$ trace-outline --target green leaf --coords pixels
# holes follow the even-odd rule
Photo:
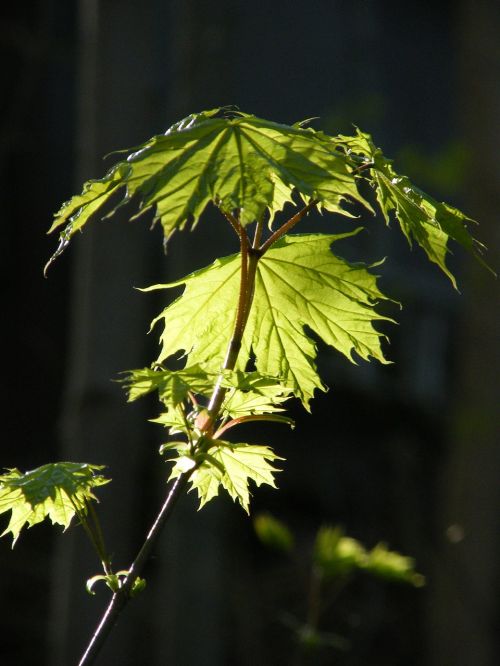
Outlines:
[[[415,563],[413,558],[404,556],[397,552],[388,550],[384,543],[378,543],[368,554],[363,568],[371,574],[381,578],[402,582],[410,583],[416,587],[422,587],[425,583],[425,577],[415,571]]]
[[[22,529],[26,524],[30,527],[42,521],[46,518],[50,518],[53,524],[60,524],[66,529],[77,512],[86,513],[86,502],[96,499],[91,490],[110,481],[97,473],[104,467],[85,463],[60,462],[47,464],[23,474],[18,469],[10,469],[6,474],[0,475],[0,513],[12,511],[10,521],[2,536],[10,532],[13,536],[13,547]]]
[[[362,359],[374,358],[386,363],[380,344],[381,333],[374,328],[373,321],[388,319],[375,311],[374,307],[378,301],[385,298],[376,285],[376,277],[362,265],[349,263],[332,254],[330,247],[332,243],[355,234],[357,230],[348,235],[286,235],[260,259],[257,269],[254,300],[240,351],[240,367],[247,361],[251,348],[256,356],[255,365],[260,374],[282,378],[283,385],[307,406],[316,388],[325,389],[316,371],[316,345],[303,328],[308,326],[327,343],[355,362],[354,351]],[[239,257],[234,255],[223,258],[175,283],[155,286],[150,289],[185,285],[184,293],[158,316],[152,325],[161,320],[165,328],[161,336],[162,349],[158,362],[181,350],[185,350],[190,363],[199,363],[216,371],[220,370],[232,329],[239,282]]]
[[[325,578],[335,578],[347,575],[352,571],[365,565],[366,557],[366,552],[361,543],[352,538],[344,536],[343,531],[338,527],[323,526],[318,532],[314,549],[314,560],[316,565],[320,570]]]
[[[95,595],[93,588],[96,583],[101,581],[105,583],[113,593],[117,593],[123,585],[123,581],[120,579],[126,579],[130,573],[128,570],[122,570],[115,573],[95,575],[88,579],[86,583],[86,590],[91,595]],[[130,591],[131,598],[135,596],[143,590],[146,586],[146,580],[140,577],[136,577]]]
[[[222,406],[222,417],[236,418],[251,415],[268,414],[284,411],[282,404],[291,397],[291,393],[277,378],[264,375],[256,371],[252,372],[244,372],[238,370],[229,373],[225,370],[222,380],[222,385],[229,388]]]
[[[232,443],[220,440],[212,440],[210,445],[203,455],[201,464],[190,476],[191,489],[196,489],[200,503],[200,509],[218,494],[221,486],[226,490],[234,501],[238,501],[248,514],[250,497],[249,482],[251,480],[258,486],[266,484],[275,488],[274,475],[278,470],[271,465],[269,461],[282,460],[267,446],[242,443]],[[175,478],[195,466],[196,460],[188,455],[181,455],[176,461],[170,478]],[[187,452],[187,445],[179,449],[180,454]]]
[[[288,527],[269,513],[261,513],[254,517],[253,523],[254,529],[258,537],[263,544],[271,548],[288,553],[293,549],[294,543],[294,539],[292,534]]]
[[[97,582],[104,582],[113,593],[115,593],[119,590],[120,586],[120,574],[101,574],[99,575],[95,575],[88,579],[86,583],[86,591],[91,595],[95,595],[94,587]],[[126,577],[126,573],[121,576]]]
[[[190,392],[205,395],[209,395],[216,380],[216,375],[208,373],[197,364],[196,365],[175,371],[145,368],[136,370],[127,371],[127,377],[122,380],[128,392],[128,400],[133,401],[157,389],[161,401],[174,407],[182,403],[187,397]]]
[[[187,434],[186,424],[181,411],[178,409],[166,406],[165,410],[157,417],[153,419],[150,419],[150,422],[159,424],[166,428],[169,428],[171,434],[180,433],[182,432]]]
[[[220,110],[215,110],[194,114],[174,125],[164,134],[152,138],[111,169],[104,178],[85,183],[82,194],[75,196],[63,205],[56,215],[50,231],[64,227],[61,238],[67,243],[120,189],[123,193],[120,205],[135,197],[139,201],[141,213],[153,208],[155,220],[161,223],[167,240],[175,230],[196,225],[209,201],[228,213],[238,208],[241,222],[245,225],[261,219],[266,210],[273,215],[292,199],[295,190],[308,199],[313,198],[329,210],[350,215],[341,205],[348,200],[366,203],[359,193],[346,156],[315,139],[313,130],[289,126],[261,119],[249,114],[225,111],[224,117],[216,117]]]
[[[337,146],[343,146],[349,155],[363,155],[367,158],[358,163],[359,168],[369,165],[362,173],[371,183],[375,190],[377,200],[387,224],[391,221],[391,213],[395,216],[403,233],[411,246],[412,241],[416,241],[425,252],[430,260],[438,265],[456,287],[456,280],[446,264],[451,239],[473,254],[485,267],[489,268],[480,255],[485,247],[471,235],[467,227],[474,221],[455,208],[443,202],[440,203],[411,183],[408,177],[396,173],[392,166],[392,161],[387,159],[379,148],[375,146],[370,136],[358,130],[354,137],[340,136],[331,140]]]
[[[280,405],[291,397],[290,395],[284,394],[281,388],[281,391],[277,391],[272,395],[265,395],[259,392],[253,391],[244,391],[232,390],[227,393],[222,408],[222,415],[234,418],[250,415],[261,415],[284,411],[284,408]]]

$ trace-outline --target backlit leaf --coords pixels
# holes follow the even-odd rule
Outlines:
[[[316,140],[313,131],[272,122],[239,112],[223,112],[221,118],[218,108],[211,111],[193,115],[171,127],[164,135],[155,136],[115,166],[102,179],[85,182],[82,194],[75,196],[63,205],[56,215],[50,231],[63,227],[62,239],[66,242],[121,189],[123,203],[135,196],[139,203],[141,213],[153,208],[155,221],[161,222],[167,240],[175,230],[196,225],[209,201],[227,212],[239,210],[243,226],[260,219],[266,210],[273,215],[292,199],[294,190],[306,198],[313,198],[329,210],[350,215],[341,204],[350,201],[366,202],[359,193],[347,157]]]
[[[453,240],[475,255],[482,264],[487,267],[481,256],[484,247],[469,233],[468,226],[476,223],[457,209],[443,202],[439,202],[412,184],[408,177],[395,173],[392,164],[374,144],[369,135],[358,130],[354,137],[340,136],[330,140],[333,144],[343,146],[349,154],[365,155],[366,160],[357,164],[361,168],[369,164],[372,166],[362,171],[374,188],[377,200],[387,224],[389,223],[393,213],[410,245],[415,241],[424,250],[430,260],[438,265],[456,288],[456,280],[445,262],[450,251],[448,241]]]
[[[291,397],[291,392],[281,383],[276,378],[267,376],[255,371],[247,373],[237,370],[230,373],[225,372],[221,384],[229,388],[222,406],[222,414],[234,418],[250,415],[276,413],[284,410],[282,404]]]
[[[381,333],[374,328],[373,322],[386,319],[374,310],[375,303],[385,298],[376,285],[376,277],[363,266],[349,263],[332,254],[329,247],[335,242],[358,232],[334,235],[299,235],[285,236],[264,255],[258,263],[254,299],[240,353],[241,363],[246,363],[251,348],[256,356],[255,365],[260,374],[281,377],[284,385],[307,406],[316,388],[325,389],[316,371],[316,344],[303,328],[308,326],[327,343],[355,362],[354,352],[363,359],[373,358],[386,363],[380,344]],[[185,292],[154,321],[162,321],[165,329],[161,336],[162,349],[158,362],[163,361],[180,350],[185,350],[190,363],[200,363],[218,371],[221,366],[232,330],[239,277],[239,258],[235,254],[216,261],[210,266],[166,287],[185,285]]]
[[[406,582],[418,587],[425,585],[425,577],[415,571],[415,562],[413,558],[401,554],[395,551],[389,551],[385,543],[379,543],[368,553],[363,568],[371,574],[381,578],[401,582]]]
[[[161,401],[174,407],[183,402],[190,392],[198,394],[209,395],[216,380],[216,376],[207,374],[198,364],[190,367],[175,371],[145,368],[136,370],[127,371],[127,377],[122,381],[128,392],[129,401],[133,401],[153,391],[157,390]]]
[[[97,473],[104,467],[85,463],[60,462],[47,464],[23,474],[18,469],[12,469],[0,476],[0,513],[12,511],[10,521],[2,536],[10,532],[13,536],[13,546],[26,523],[30,527],[49,517],[54,525],[58,523],[66,529],[77,511],[86,512],[86,502],[95,499],[92,489],[110,481]]]
[[[270,464],[276,460],[282,460],[267,446],[239,443],[232,443],[214,439],[204,455],[204,461],[190,476],[191,489],[196,489],[200,503],[200,509],[209,501],[218,495],[220,487],[224,488],[234,501],[238,501],[248,514],[250,500],[249,481],[253,481],[258,486],[265,484],[275,487],[274,475],[278,470]],[[170,478],[174,478],[194,467],[195,461],[187,455],[182,455],[177,459]],[[187,445],[183,448],[187,452]]]

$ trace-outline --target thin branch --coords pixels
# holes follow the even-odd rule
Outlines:
[[[317,206],[318,200],[313,199],[305,206],[273,233],[263,245],[259,249],[260,255],[262,255],[275,243],[284,235],[289,231],[305,216],[313,209]]]
[[[163,527],[170,515],[178,499],[184,490],[189,479],[195,468],[179,476],[170,488],[163,505],[144,542],[118,592],[114,593],[109,604],[80,661],[78,666],[89,666],[94,663],[110,632],[130,598],[133,585],[145,565]]]

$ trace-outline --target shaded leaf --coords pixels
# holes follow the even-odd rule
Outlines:
[[[383,543],[379,543],[368,554],[363,568],[371,574],[381,578],[402,582],[410,583],[416,587],[422,587],[425,583],[425,577],[415,571],[415,563],[413,558],[402,555],[397,552],[388,550],[387,546]]]
[[[366,559],[366,552],[361,543],[352,538],[344,536],[343,531],[338,527],[323,526],[318,532],[314,548],[314,562],[325,578],[334,578],[344,576],[354,570],[364,566]]]
[[[288,527],[269,513],[261,513],[254,517],[253,523],[254,529],[258,537],[263,544],[271,548],[285,552],[289,552],[293,549],[294,543],[294,539],[292,534]]]

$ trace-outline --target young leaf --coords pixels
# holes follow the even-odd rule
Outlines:
[[[314,561],[316,565],[326,579],[333,579],[347,575],[352,571],[363,566],[366,561],[366,552],[361,543],[352,538],[344,536],[343,531],[338,527],[323,526],[318,532],[316,539],[314,550]]]
[[[163,370],[153,370],[149,368],[127,371],[127,377],[122,380],[128,392],[128,400],[133,401],[153,391],[157,390],[159,394],[159,399],[168,405],[175,407],[184,401],[190,392],[209,396],[215,381],[215,375],[208,374],[197,364],[177,371]]]
[[[282,403],[291,398],[291,392],[274,377],[269,377],[258,372],[244,372],[237,370],[229,373],[225,372],[222,381],[222,385],[229,388],[222,406],[222,414],[227,417],[236,418],[249,415],[270,414],[283,411]]]
[[[293,535],[285,523],[277,519],[269,513],[260,513],[253,519],[253,526],[257,536],[263,544],[273,549],[288,553],[294,548],[294,539]]]
[[[284,408],[280,405],[291,397],[288,393],[284,395],[282,387],[278,387],[282,389],[277,391],[273,394],[264,394],[254,391],[246,391],[230,390],[226,395],[222,408],[222,415],[234,418],[250,415],[269,414],[284,411]]]
[[[466,226],[475,222],[460,211],[444,202],[440,203],[413,185],[406,176],[397,174],[392,167],[392,161],[387,159],[379,148],[375,146],[369,135],[358,130],[354,137],[342,136],[330,140],[333,144],[343,146],[349,155],[356,154],[365,156],[366,160],[358,166],[370,166],[362,172],[374,187],[377,200],[387,225],[393,213],[410,245],[415,240],[428,256],[429,260],[437,264],[448,277],[456,289],[456,280],[446,264],[446,259],[449,252],[449,242],[451,238],[474,255],[484,266],[488,268],[480,255],[484,246],[471,236]]]
[[[315,366],[316,345],[303,329],[307,325],[328,344],[334,347],[354,362],[353,352],[363,359],[373,358],[386,363],[380,345],[381,334],[373,326],[374,321],[387,319],[375,311],[374,307],[379,300],[385,298],[376,285],[376,277],[360,264],[351,264],[333,255],[330,249],[332,243],[355,234],[358,230],[349,234],[335,235],[299,235],[285,236],[260,259],[257,269],[254,300],[239,356],[244,364],[253,348],[257,370],[264,375],[281,377],[284,385],[307,406],[316,388],[325,390]],[[221,367],[232,328],[239,275],[239,258],[235,255],[221,259],[176,283],[153,287],[158,288],[185,285],[185,292],[152,323],[161,320],[165,326],[161,337],[162,349],[158,362],[181,350],[185,351],[191,363],[205,364],[216,371]]]
[[[402,555],[397,552],[388,550],[387,546],[383,543],[378,543],[368,554],[363,568],[370,573],[378,577],[390,580],[410,583],[416,587],[420,587],[425,585],[425,577],[415,571],[415,563],[413,558]]]
[[[187,437],[189,430],[186,426],[186,422],[181,409],[170,407],[166,405],[164,411],[157,417],[153,419],[150,419],[150,422],[159,424],[168,429],[170,434],[175,434],[184,433]]]
[[[67,243],[77,230],[81,230],[91,217],[102,208],[119,189],[125,192],[122,203],[135,196],[139,199],[141,213],[154,208],[154,219],[161,223],[167,240],[176,229],[184,229],[189,223],[194,228],[208,203],[212,202],[225,212],[239,209],[241,223],[245,225],[261,219],[266,209],[272,215],[292,199],[294,190],[307,198],[313,198],[329,210],[349,215],[341,204],[350,200],[367,204],[359,193],[346,156],[315,139],[313,131],[260,119],[252,115],[226,111],[225,117],[216,117],[219,109],[195,114],[171,127],[164,135],[155,136],[111,169],[104,178],[85,183],[83,193],[66,202],[57,213],[50,231],[65,227],[61,237]]]
[[[258,486],[267,484],[275,488],[274,475],[278,470],[271,465],[269,461],[282,460],[267,446],[240,443],[236,444],[220,440],[212,440],[211,445],[203,456],[203,461],[190,477],[191,489],[196,489],[200,503],[200,509],[209,501],[219,494],[220,485],[226,490],[234,501],[238,501],[248,514],[250,497],[249,486],[250,479]],[[195,461],[186,454],[177,459],[170,478],[175,478],[195,465]],[[185,445],[183,451],[188,451]]]
[[[86,502],[95,499],[92,489],[110,481],[99,474],[95,474],[104,467],[85,463],[60,462],[47,464],[23,474],[18,469],[10,469],[6,474],[0,475],[0,513],[12,511],[10,521],[2,536],[10,532],[13,536],[13,547],[25,523],[30,527],[48,517],[54,524],[58,523],[66,529],[77,512],[86,512]]]

